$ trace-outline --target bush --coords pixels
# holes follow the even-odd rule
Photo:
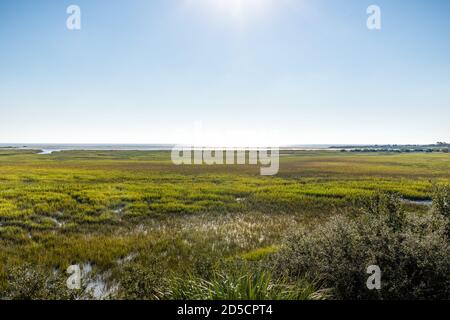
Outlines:
[[[284,248],[275,256],[274,263],[275,271],[291,278],[320,278],[325,286],[331,289],[335,299],[450,299],[450,246],[446,236],[447,220],[440,215],[430,214],[423,216],[413,214],[406,216],[397,195],[383,194],[364,200],[362,208],[363,214],[355,219],[336,217],[311,232],[299,231],[287,237]],[[369,276],[366,272],[369,265],[378,265],[382,271],[381,290],[369,290],[365,284]]]
[[[434,186],[433,195],[433,206],[434,212],[443,216],[448,219],[450,219],[450,185],[436,185]]]
[[[433,212],[438,215],[442,216],[447,222],[447,238],[450,239],[450,185],[434,185],[433,200]]]
[[[117,298],[131,300],[160,300],[165,294],[163,275],[162,271],[156,268],[156,263],[149,263],[147,267],[139,263],[130,262],[120,271],[119,278],[119,289]]]
[[[361,212],[369,217],[385,222],[387,226],[396,231],[400,230],[403,226],[405,222],[405,211],[399,194],[390,192],[388,193],[383,193],[381,192],[374,195],[375,196],[364,197],[356,201],[358,207]]]
[[[29,265],[25,265],[21,266],[14,266],[6,269],[7,287],[5,291],[0,294],[0,299],[17,300],[69,300],[82,298],[80,297],[84,290],[69,290],[66,285],[67,276],[63,273],[59,272],[49,272],[39,267],[33,267]]]

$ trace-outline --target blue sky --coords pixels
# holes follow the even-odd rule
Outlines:
[[[190,143],[197,138],[203,144],[228,145],[410,143],[430,143],[450,139],[450,1],[380,0],[152,0],[93,0],[49,1],[18,0],[0,2],[0,143]],[[381,6],[382,28],[379,32],[366,29],[366,9],[371,3]],[[66,27],[66,8],[72,4],[80,5],[82,30],[69,32]]]

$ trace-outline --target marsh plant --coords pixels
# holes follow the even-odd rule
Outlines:
[[[274,279],[272,275],[269,271],[245,271],[228,273],[223,271],[215,274],[213,278],[209,280],[193,276],[187,278],[173,278],[172,285],[168,298],[179,300],[250,300],[321,300],[327,298],[327,291],[318,289],[315,283],[304,280],[293,283],[280,279]]]
[[[256,300],[271,299],[297,300],[326,299],[450,299],[450,248],[447,236],[448,218],[438,210],[436,205],[427,213],[406,213],[400,197],[393,193],[382,193],[360,200],[359,217],[339,215],[316,227],[306,228],[297,226],[279,246],[269,246],[252,250],[223,260],[197,248],[198,255],[190,259],[186,256],[180,263],[179,271],[171,272],[158,258],[146,256],[142,251],[140,256],[127,261],[120,261],[111,274],[118,289],[108,299],[208,299],[219,300],[242,299]],[[57,272],[49,273],[42,268],[26,266],[7,269],[8,286],[1,297],[8,299],[80,299],[93,298],[86,295],[87,290],[76,291],[66,290],[64,274]],[[382,276],[380,290],[369,290],[366,285],[368,275],[367,268],[374,265],[379,266]],[[437,188],[434,198],[446,198],[447,188]],[[189,255],[190,250],[182,254],[181,247],[175,247],[172,255]],[[161,246],[161,254],[167,255],[166,249]]]
[[[67,151],[38,156],[34,150],[0,150],[0,299],[230,299],[234,298],[263,299],[313,299],[406,298],[419,299],[448,298],[449,279],[448,250],[449,190],[442,184],[450,182],[450,164],[447,154],[376,154],[320,152],[283,152],[280,156],[280,171],[277,176],[262,177],[258,166],[193,166],[174,166],[168,152],[108,151]],[[67,290],[67,267],[80,264],[81,270],[91,270],[88,276],[82,278],[82,290]],[[381,290],[368,290],[366,284],[368,279],[367,268],[372,265],[380,266]]]
[[[447,236],[450,240],[450,185],[435,185],[433,195],[433,212],[438,215],[442,216],[443,218],[447,220]]]
[[[8,285],[0,296],[0,299],[17,300],[57,300],[61,299],[68,300],[79,299],[83,297],[83,290],[69,290],[66,285],[66,276],[64,273],[54,270],[50,273],[46,269],[30,265],[29,263],[24,265],[11,267],[6,270]],[[84,298],[88,298],[85,294]]]
[[[285,274],[293,279],[305,277],[322,279],[324,285],[332,290],[333,297],[337,299],[450,299],[450,247],[446,234],[448,226],[448,219],[434,213],[405,215],[400,198],[393,194],[382,194],[363,200],[364,205],[361,209],[362,215],[355,219],[342,216],[336,217],[311,232],[304,230],[296,231],[287,238],[283,247],[274,260],[274,267],[278,273]],[[368,290],[366,286],[367,275],[366,268],[371,265],[378,265],[382,270],[381,290]]]

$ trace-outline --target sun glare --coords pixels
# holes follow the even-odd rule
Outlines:
[[[274,0],[186,0],[191,5],[201,6],[205,11],[206,9],[209,13],[213,12],[217,14],[224,15],[233,18],[239,19],[248,18],[254,16],[260,15],[267,11],[268,8],[273,1]]]

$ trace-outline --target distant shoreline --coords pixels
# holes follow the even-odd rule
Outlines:
[[[40,150],[40,154],[50,154],[54,152],[67,151],[170,151],[177,145],[173,144],[34,144],[36,143],[26,144],[0,143],[0,150]],[[330,151],[353,152],[443,152],[449,152],[450,147],[450,143],[438,142],[440,143],[423,145],[415,144],[397,145],[399,144],[385,145],[343,145],[321,144],[289,145],[281,146],[279,150],[288,151]]]

